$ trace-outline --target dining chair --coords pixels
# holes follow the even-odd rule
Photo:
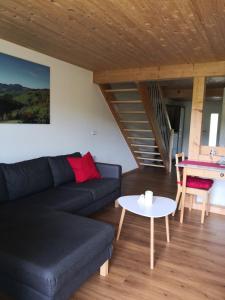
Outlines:
[[[200,196],[202,199],[202,206],[201,221],[202,225],[204,223],[205,213],[208,217],[209,207],[209,194],[213,185],[213,180],[209,179],[201,178],[199,177],[187,176],[186,187],[186,194],[190,194],[190,205],[189,209],[191,210],[193,205],[193,202],[196,196]],[[176,161],[177,186],[176,203],[178,208],[184,210],[184,205],[183,208],[181,206],[180,200],[182,193],[182,178],[183,168],[178,166],[179,162],[183,161],[184,159],[184,154],[183,152],[175,155]],[[173,217],[175,213],[174,211],[173,215]]]

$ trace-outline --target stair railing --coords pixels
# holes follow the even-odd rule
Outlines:
[[[173,142],[174,132],[172,128],[171,129],[171,125],[166,107],[162,94],[159,84],[156,82],[154,82],[149,85],[148,92],[152,102],[154,111],[160,130],[161,134],[162,142],[164,145],[168,159],[168,168],[169,172],[171,172],[172,160],[172,154]]]

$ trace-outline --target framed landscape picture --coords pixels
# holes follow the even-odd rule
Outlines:
[[[25,60],[12,56],[0,53],[0,123],[12,123],[16,124],[20,123],[31,124],[50,124],[50,67],[42,65]]]

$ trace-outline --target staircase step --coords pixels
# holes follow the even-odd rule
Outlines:
[[[151,138],[141,137],[132,137],[130,136],[126,138],[130,139],[134,139],[145,140],[153,140],[154,142],[155,138]]]
[[[124,131],[133,132],[152,132],[152,130],[150,129],[124,129]]]
[[[157,167],[161,168],[165,168],[165,166],[163,165],[152,164],[148,163],[150,164],[146,163],[140,163],[140,165],[147,166]]]
[[[141,160],[145,160],[154,161],[161,162],[164,160],[160,159],[150,158],[141,157],[137,157],[137,159]]]
[[[131,146],[138,147],[145,147],[154,148],[158,148],[158,146],[152,145],[136,144],[131,144]]]
[[[134,104],[138,103],[142,103],[142,101],[140,100],[112,100],[114,101],[110,101],[110,103],[115,104],[133,104],[134,102]]]
[[[135,110],[137,111],[133,110],[131,111],[119,111],[120,114],[145,114],[145,111],[139,111]]]
[[[134,82],[121,85],[117,84],[110,84],[100,85],[103,94],[121,130],[123,135],[127,141],[130,149],[139,166],[145,166],[161,168],[167,168],[166,153],[168,152],[169,130],[164,130],[163,125],[168,123],[168,117],[164,111],[164,104],[160,90],[156,82],[150,85],[146,83],[138,83],[138,87]],[[165,155],[165,161],[162,159]]]
[[[144,121],[141,120],[120,120],[120,122],[125,123],[132,123],[136,124],[137,123],[143,124],[147,124],[150,122],[146,121],[142,120]]]
[[[106,89],[105,92],[109,93],[124,92],[136,92],[139,90],[136,88],[129,88],[125,89]]]
[[[160,153],[156,152],[152,152],[142,151],[137,151],[135,150],[132,152],[136,153],[147,154],[151,155],[155,155],[160,156]]]

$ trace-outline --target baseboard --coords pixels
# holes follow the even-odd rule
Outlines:
[[[128,171],[122,174],[123,178],[124,177],[133,173],[139,169],[140,168],[135,168],[135,169]]]

